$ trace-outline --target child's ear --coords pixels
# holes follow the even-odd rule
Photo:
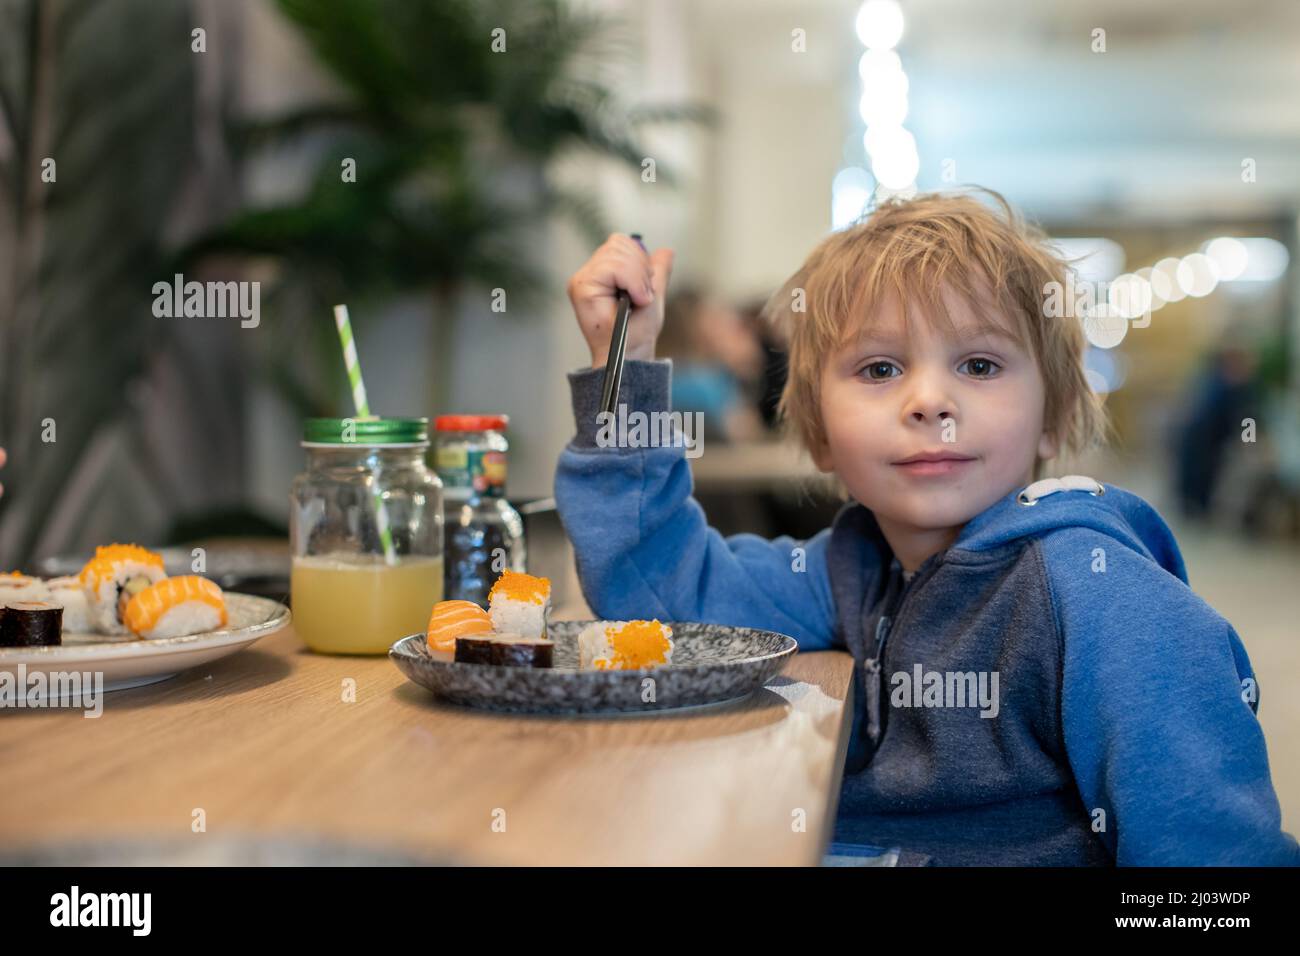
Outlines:
[[[1038,448],[1038,458],[1045,460],[1055,459],[1059,453],[1059,442],[1055,433],[1045,430],[1040,437]]]
[[[810,451],[811,459],[821,473],[830,473],[835,469],[828,442],[823,438],[814,443]]]

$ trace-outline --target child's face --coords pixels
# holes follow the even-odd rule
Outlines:
[[[1035,358],[1007,336],[987,334],[962,337],[978,326],[971,306],[945,291],[944,300],[958,335],[951,339],[922,316],[914,317],[911,341],[906,340],[902,311],[896,301],[884,305],[869,333],[828,357],[821,380],[821,408],[827,441],[813,456],[822,471],[834,471],[857,501],[873,511],[885,530],[954,531],[1014,489],[1030,482],[1036,457],[1054,458],[1058,446],[1043,428],[1045,389]],[[961,456],[963,460],[936,465],[902,465],[902,460],[932,453]]]

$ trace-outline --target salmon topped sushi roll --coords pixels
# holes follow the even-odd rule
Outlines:
[[[429,621],[426,636],[428,647],[432,651],[450,654],[455,652],[457,638],[491,633],[492,623],[487,612],[473,602],[462,600],[448,600],[434,605]]]
[[[499,632],[514,633],[526,638],[546,638],[546,626],[551,604],[551,581],[546,578],[505,570],[493,586],[489,594],[489,613],[494,629]]]
[[[86,595],[90,622],[96,631],[107,634],[127,634],[128,629],[124,622],[125,609],[129,601],[142,591],[166,577],[163,560],[160,555],[138,546],[114,544],[97,548],[96,554],[81,571],[79,578]]]
[[[196,574],[165,579],[141,591],[130,600],[126,607],[125,624],[138,638],[157,639],[184,636],[218,629],[226,625],[228,618],[223,591],[213,582]]]

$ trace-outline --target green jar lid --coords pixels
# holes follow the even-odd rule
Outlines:
[[[303,442],[310,445],[318,444],[335,445],[353,444],[360,445],[383,445],[428,443],[428,418],[310,418],[305,420]]]

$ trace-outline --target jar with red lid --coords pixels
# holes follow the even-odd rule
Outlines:
[[[444,486],[445,528],[445,599],[469,600],[486,607],[490,589],[503,570],[526,571],[526,553],[522,518],[505,498],[508,444],[508,416],[493,414],[440,415],[435,422],[437,438],[435,469]]]

